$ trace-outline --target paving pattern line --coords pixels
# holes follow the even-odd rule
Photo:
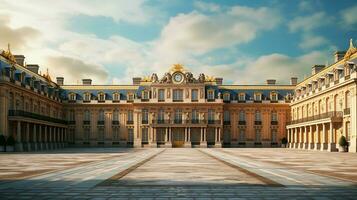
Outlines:
[[[221,149],[204,149],[204,151],[234,165],[236,165],[253,173],[259,175],[283,185],[288,186],[295,186],[299,185],[308,186],[315,185],[329,186],[333,185],[338,186],[351,186],[355,185],[351,182],[340,181],[340,180],[317,175],[302,171],[292,169],[288,169],[280,170],[279,167],[275,167],[271,163],[268,168],[266,163],[254,160],[243,159],[237,155],[232,155],[231,153]],[[254,162],[254,166],[257,166],[252,168],[252,162]]]
[[[107,179],[102,182],[97,184],[96,187],[99,186],[111,186],[113,183],[114,182],[120,179],[130,173],[136,169],[154,158],[165,151],[167,149],[164,149],[153,155],[130,167],[122,171]]]
[[[89,188],[94,186],[98,183],[112,176],[120,171],[125,170],[133,165],[146,159],[146,158],[161,152],[162,150],[157,149],[153,149],[149,150],[145,149],[134,153],[121,156],[107,160],[91,163],[89,165],[81,166],[70,169],[66,169],[62,171],[48,174],[24,180],[20,180],[9,183],[10,184],[0,185],[0,190],[5,189],[13,188],[20,189],[30,189],[34,187],[40,188],[51,188],[62,187],[63,189],[76,187],[83,188]],[[89,180],[88,177],[93,177]]]
[[[256,178],[269,186],[282,187],[283,185],[277,182],[260,175],[248,170],[241,167],[237,165],[235,165],[225,160],[220,157],[213,155],[205,151],[197,149],[200,152],[222,163],[228,166],[238,170],[246,174],[255,178]]]

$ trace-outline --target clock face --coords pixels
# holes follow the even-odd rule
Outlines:
[[[182,81],[183,79],[183,75],[180,73],[176,73],[175,75],[174,73],[173,79],[174,77],[174,81],[178,83]]]

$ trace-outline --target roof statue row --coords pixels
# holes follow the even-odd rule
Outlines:
[[[164,83],[169,84],[174,82],[185,83],[205,83],[205,81],[215,81],[214,77],[205,76],[205,74],[201,73],[196,79],[191,72],[185,70],[181,64],[175,64],[171,67],[170,72],[165,73],[161,79],[159,79],[158,75],[155,73],[152,74],[151,77],[145,77],[141,80],[145,82],[160,83]],[[183,76],[181,77],[177,77],[177,79],[176,80],[175,76]],[[182,81],[180,80],[178,79],[182,79]]]

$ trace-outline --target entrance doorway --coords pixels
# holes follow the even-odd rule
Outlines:
[[[184,147],[185,139],[185,135],[184,128],[172,128],[172,147]]]

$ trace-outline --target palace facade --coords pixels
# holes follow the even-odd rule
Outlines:
[[[154,73],[148,77],[134,77],[132,85],[93,85],[91,79],[83,79],[81,85],[66,85],[63,77],[58,77],[53,81],[48,73],[40,74],[38,65],[24,63],[25,56],[19,55],[12,55],[9,49],[0,54],[0,133],[7,137],[11,136],[16,138],[16,151],[31,151],[60,148],[68,145],[75,146],[157,147],[278,147],[287,136],[290,148],[316,149],[334,151],[337,147],[337,139],[344,134],[350,142],[350,151],[356,152],[356,63],[357,55],[352,43],[348,51],[336,53],[336,63],[329,66],[314,66],[312,76],[297,84],[297,78],[290,78],[290,85],[277,85],[275,80],[269,80],[263,85],[225,85],[222,78],[208,76],[202,73],[196,76],[179,64],[174,65],[161,77]]]
[[[314,65],[312,68],[312,75],[296,85],[293,99],[291,103],[291,121],[288,123],[287,130],[289,145],[292,148],[337,151],[339,140],[341,136],[345,136],[349,144],[349,152],[357,152],[356,142],[357,140],[357,74],[356,66],[357,60],[357,50],[351,38],[349,50],[335,52],[335,63],[329,66],[321,65]]]

